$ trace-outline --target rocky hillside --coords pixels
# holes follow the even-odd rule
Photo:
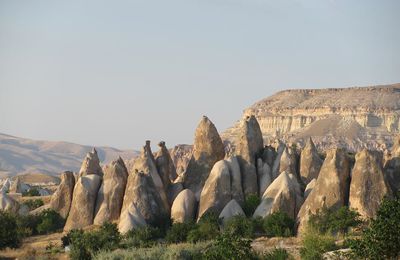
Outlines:
[[[280,91],[274,95],[264,99],[245,109],[243,119],[250,115],[255,115],[260,125],[265,141],[280,138],[288,142],[304,144],[308,137],[312,137],[318,147],[323,150],[337,146],[341,146],[353,151],[359,151],[362,147],[384,150],[385,146],[390,147],[393,142],[393,138],[400,130],[400,84],[378,86],[325,89],[304,89]],[[223,139],[235,142],[242,119],[222,134]]]
[[[93,147],[64,142],[40,141],[16,137],[0,133],[0,178],[11,176],[18,174],[35,173],[42,173],[52,175],[58,175],[65,170],[78,171],[81,165],[82,159]],[[119,156],[125,159],[130,159],[138,154],[134,151],[124,151],[109,147],[96,147],[99,155],[100,161],[108,163]]]

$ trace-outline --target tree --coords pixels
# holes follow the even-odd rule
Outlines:
[[[256,259],[256,258],[251,248],[251,240],[241,238],[235,235],[224,233],[217,237],[213,245],[206,250],[204,256],[205,259],[220,260],[236,260]]]
[[[4,211],[0,211],[0,249],[2,249],[8,247],[15,248],[19,246],[20,242],[20,238],[18,235],[17,230],[17,226],[16,217],[10,213]]]
[[[270,237],[286,237],[293,236],[295,233],[295,220],[294,220],[288,216],[285,212],[276,212],[269,215],[265,217],[263,226],[267,236]]]

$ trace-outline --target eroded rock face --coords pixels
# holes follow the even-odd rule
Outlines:
[[[134,203],[130,203],[124,210],[121,214],[120,219],[118,226],[119,231],[121,234],[125,234],[131,230],[140,228],[146,226],[147,224],[144,218],[141,214],[140,210],[136,207]]]
[[[393,192],[395,192],[400,191],[400,136],[399,134],[395,140],[395,141],[391,151],[391,155],[389,159],[385,164],[384,168],[387,179],[390,186]]]
[[[170,154],[176,169],[177,175],[180,176],[186,171],[188,164],[192,156],[193,150],[193,146],[191,145],[180,144],[175,146],[173,147],[175,148],[170,149]],[[170,181],[174,182],[176,178]]]
[[[161,179],[163,183],[165,189],[167,190],[172,181],[176,179],[177,175],[175,167],[169,152],[165,145],[165,141],[164,143],[163,141],[158,144],[160,148],[158,152],[155,157],[156,166]]]
[[[314,188],[316,183],[316,179],[312,179],[307,185],[304,192],[304,198],[306,199],[311,192]]]
[[[14,213],[18,213],[19,209],[19,203],[4,192],[0,193],[0,210],[4,211],[8,211]]]
[[[276,155],[272,168],[272,180],[273,180],[278,177],[278,176],[280,173],[280,164],[282,155],[286,148],[286,146],[283,142],[279,141],[278,140],[277,147],[276,151],[277,149]]]
[[[242,184],[242,178],[239,164],[238,160],[236,156],[232,156],[226,159],[225,160],[225,161],[228,165],[231,178],[231,191],[232,199],[235,199],[238,204],[243,205],[244,201],[244,196]]]
[[[279,173],[286,171],[288,173],[290,173],[296,176],[297,172],[297,155],[295,150],[289,147],[285,147],[285,148],[281,156],[279,167]]]
[[[128,176],[128,172],[124,163],[124,162],[120,156],[119,159],[112,162],[104,167],[104,173],[103,182],[99,190],[97,197],[95,213],[94,224],[101,225],[106,222],[112,222],[118,220],[120,215],[121,210]]]
[[[222,210],[225,206],[231,199],[231,178],[228,165],[225,160],[221,160],[216,163],[212,169],[210,174],[206,181],[203,189],[201,193],[199,205],[198,220],[205,214],[211,212],[219,215]]]
[[[259,193],[260,195],[264,194],[265,191],[272,182],[272,178],[271,176],[272,172],[271,168],[268,164],[267,162],[263,162],[263,161],[260,157],[257,161],[257,173],[258,177]]]
[[[143,172],[149,175],[153,180],[155,186],[156,186],[158,193],[161,198],[163,203],[163,207],[168,211],[170,210],[170,205],[166,194],[166,190],[164,186],[163,182],[159,174],[156,166],[155,159],[151,150],[150,141],[146,141],[146,145],[142,148],[141,156],[135,160],[132,168],[133,172]]]
[[[245,216],[245,214],[241,207],[235,199],[233,199],[229,202],[228,202],[221,212],[219,216],[219,219],[222,219],[223,223],[224,223],[233,217],[238,216]]]
[[[259,124],[254,116],[250,116],[243,120],[241,126],[241,130],[238,136],[236,147],[236,156],[237,154],[242,176],[242,181],[243,189],[245,196],[252,194],[258,194],[257,174],[256,169],[256,161],[257,157],[263,150],[263,139]]]
[[[95,207],[97,194],[101,183],[101,177],[96,174],[91,174],[80,177],[78,179],[73,192],[73,197],[71,207],[64,229],[64,231],[68,231],[74,229],[84,228],[85,227],[93,224],[94,214]]]
[[[171,212],[171,219],[176,223],[182,223],[194,220],[196,211],[197,203],[194,193],[190,190],[186,189],[181,192],[178,195],[174,201],[172,205]]]
[[[79,173],[79,176],[84,176],[92,174],[95,174],[101,176],[103,175],[102,169],[100,165],[100,161],[98,156],[97,151],[94,147],[93,150],[87,154],[85,158],[82,163]]]
[[[172,183],[169,187],[167,193],[168,201],[171,207],[175,199],[180,192],[184,190],[181,182],[175,182],[177,183]]]
[[[12,183],[9,190],[10,193],[22,193],[22,182],[21,182],[19,177],[16,177],[14,181]]]
[[[384,196],[391,194],[391,191],[385,179],[382,166],[382,154],[364,149],[364,150],[356,154],[356,161],[352,172],[352,176],[350,188],[349,207],[357,210],[363,218],[368,218],[374,217]]]
[[[127,214],[124,210],[130,210],[130,214],[136,216],[140,216],[141,215],[147,224],[153,224],[161,219],[169,217],[169,211],[164,207],[164,203],[153,180],[153,179],[149,173],[135,171],[128,176],[127,184],[125,192],[121,216],[121,220],[123,214]],[[136,213],[134,214],[131,212],[136,212],[137,210],[140,214]],[[132,207],[132,203],[135,207],[131,209],[128,208]],[[136,209],[133,211],[131,210]]]
[[[318,176],[321,167],[323,162],[319,155],[317,150],[311,138],[309,138],[304,148],[301,152],[300,161],[300,173],[301,179],[306,186],[312,179],[316,179]]]
[[[212,168],[216,162],[223,159],[225,155],[224,146],[216,128],[212,122],[206,117],[204,115],[196,130],[192,157],[189,163],[186,171],[183,177],[183,182],[184,188],[187,188],[193,191],[193,192],[198,200],[199,198],[205,182],[209,175]]]
[[[288,214],[291,218],[296,218],[298,212],[303,202],[303,199],[300,185],[297,180],[296,176],[290,173],[284,171],[278,176],[266,190],[262,197],[261,203],[260,204],[255,211],[253,217],[257,217],[259,216],[263,218],[275,212],[284,212]]]
[[[346,205],[349,192],[349,181],[350,173],[348,157],[343,149],[332,149],[327,152],[327,156],[322,166],[314,188],[308,196],[298,213],[297,220],[299,224],[299,232],[303,231],[311,214],[315,214],[318,210],[324,207],[336,209]]]
[[[73,197],[73,192],[75,184],[75,178],[73,173],[69,171],[68,171],[61,173],[61,180],[60,184],[57,188],[57,189],[53,194],[50,201],[49,206],[52,209],[59,213],[63,218],[67,217],[70,210],[71,205]]]

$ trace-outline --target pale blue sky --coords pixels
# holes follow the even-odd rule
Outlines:
[[[198,0],[64,1],[0,0],[0,132],[35,139],[60,140],[93,145],[106,145],[121,148],[138,149],[147,138],[155,142],[165,140],[169,146],[179,143],[191,143],[196,125],[203,114],[208,115],[221,132],[240,118],[243,109],[255,102],[279,90],[290,88],[309,88],[358,86],[400,82],[400,1],[378,0],[309,0]]]

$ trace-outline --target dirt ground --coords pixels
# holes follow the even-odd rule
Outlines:
[[[300,248],[301,242],[299,238],[294,237],[284,238],[275,237],[273,238],[261,237],[254,240],[251,245],[252,247],[256,252],[263,253],[267,252],[276,248],[281,248],[285,249],[297,260],[297,259],[301,259],[300,256]]]

